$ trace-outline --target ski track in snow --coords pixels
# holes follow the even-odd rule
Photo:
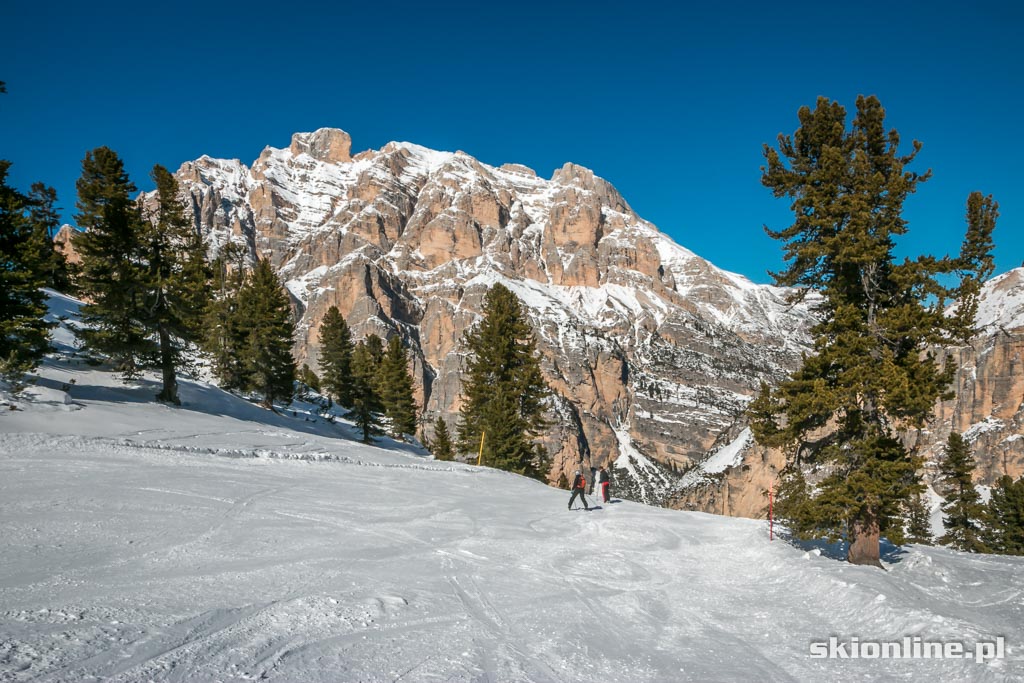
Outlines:
[[[0,681],[713,681],[879,679],[1005,682],[1024,678],[1024,560],[911,547],[889,555],[886,572],[830,560],[828,546],[804,547],[766,539],[765,523],[614,502],[590,513],[565,511],[568,493],[514,475],[457,463],[441,463],[383,440],[377,448],[338,437],[345,429],[274,415],[201,384],[182,381],[182,409],[145,402],[153,392],[146,382],[125,387],[96,370],[78,370],[69,401],[51,400],[70,370],[52,363],[42,370],[48,389],[16,411],[0,411]],[[895,641],[907,635],[967,642],[1005,636],[1008,659],[981,664],[958,660],[811,660],[808,643],[833,636]]]

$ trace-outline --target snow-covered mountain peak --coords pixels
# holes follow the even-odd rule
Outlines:
[[[998,276],[985,283],[981,294],[975,326],[983,330],[1012,330],[1024,327],[1024,267],[1019,267]]]

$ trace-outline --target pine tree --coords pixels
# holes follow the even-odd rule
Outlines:
[[[931,531],[930,514],[925,495],[918,495],[910,498],[907,503],[907,522],[906,541],[910,543],[929,545],[933,543]]]
[[[985,510],[985,522],[986,526],[983,536],[984,542],[993,552],[1012,555],[1024,555],[1024,476],[1014,481],[1009,475],[1003,475],[991,491],[991,498]]]
[[[155,165],[151,176],[156,185],[155,209],[150,215],[141,235],[141,251],[148,268],[145,295],[145,314],[143,325],[157,338],[158,352],[153,364],[161,371],[162,387],[157,400],[180,405],[178,394],[177,371],[183,363],[184,350],[189,342],[197,340],[198,321],[201,311],[194,308],[197,304],[197,293],[205,289],[206,284],[202,268],[203,254],[188,254],[186,248],[191,247],[194,233],[178,196],[179,188],[176,178],[162,166]],[[200,261],[198,269],[186,269],[189,256]]]
[[[370,364],[373,369],[374,375],[376,375],[384,358],[384,344],[382,339],[376,334],[370,334],[364,340]]]
[[[534,336],[515,295],[501,284],[496,284],[486,295],[482,321],[465,333],[464,342],[469,351],[468,376],[463,384],[463,405],[460,412],[459,449],[464,452],[476,452],[484,434],[483,464],[537,478],[544,478],[547,466],[530,440],[546,426],[543,403],[549,392],[541,371]]]
[[[30,200],[6,183],[10,162],[0,159],[0,376],[10,381],[18,381],[22,375],[34,368],[49,349],[49,330],[53,325],[43,321],[46,311],[45,296],[39,289],[46,284],[46,268],[39,258],[39,252],[35,243],[33,225],[28,214]]]
[[[53,238],[59,228],[59,214],[56,205],[57,199],[56,190],[38,182],[32,184],[28,199],[29,214],[28,218],[32,228],[32,248],[40,270],[45,275],[45,286],[55,290],[67,293],[73,293],[72,274],[73,270],[62,253],[54,248]]]
[[[378,370],[378,388],[385,416],[389,420],[391,436],[395,438],[401,438],[406,434],[415,434],[417,419],[417,407],[413,393],[413,381],[408,369],[408,359],[400,338],[396,335],[390,339]]]
[[[326,313],[320,327],[319,338],[320,347],[319,366],[322,377],[322,384],[325,392],[344,408],[352,408],[352,358],[353,346],[350,329],[337,307],[331,306]]]
[[[294,332],[291,308],[283,287],[267,259],[261,259],[257,264],[250,278],[243,286],[239,295],[239,313],[245,341],[240,355],[243,372],[243,389],[260,392],[263,397],[262,405],[271,410],[275,400],[291,401],[296,371],[296,365],[291,350]]]
[[[437,460],[446,461],[450,461],[454,459],[454,450],[447,423],[440,415],[435,423],[433,439],[430,446],[430,450]]]
[[[213,296],[206,308],[203,325],[206,330],[202,346],[212,356],[213,372],[225,390],[241,390],[244,384],[245,372],[241,359],[242,351],[246,341],[243,316],[239,309],[239,296],[247,274],[245,249],[234,243],[228,243],[221,250],[212,266],[213,278],[212,290]]]
[[[100,147],[87,153],[83,163],[83,172],[77,183],[78,196],[76,221],[86,231],[76,239],[76,246],[81,256],[80,290],[87,303],[80,308],[84,325],[78,333],[87,349],[107,355],[125,378],[137,377],[147,358],[154,356],[155,346],[144,324],[148,270],[142,258],[142,220],[139,208],[129,195],[136,190],[125,171],[122,160],[110,148]]]
[[[850,129],[843,106],[820,97],[816,109],[800,108],[800,127],[793,136],[779,135],[777,151],[765,144],[762,183],[778,197],[790,197],[796,222],[784,230],[766,232],[783,244],[788,267],[773,276],[777,284],[820,292],[820,323],[813,328],[814,353],[794,375],[776,389],[765,388],[749,409],[755,434],[762,444],[784,447],[791,453],[785,475],[792,501],[780,496],[780,512],[798,536],[848,537],[850,563],[879,565],[879,541],[882,533],[898,544],[902,539],[906,501],[923,490],[917,472],[921,463],[900,441],[897,428],[924,425],[936,400],[947,395],[955,367],[939,368],[928,346],[963,342],[969,337],[981,283],[991,274],[990,238],[997,214],[996,203],[975,193],[969,201],[967,233],[958,258],[921,257],[897,262],[894,256],[895,238],[908,232],[902,215],[903,202],[929,175],[905,171],[921,146],[915,141],[912,154],[900,156],[898,132],[885,130],[883,107],[875,97],[859,97]],[[816,481],[797,480],[799,470],[816,468]],[[961,277],[957,289],[943,286],[945,274]],[[957,299],[957,317],[943,315],[950,299]]]
[[[367,443],[372,443],[372,436],[382,433],[380,421],[378,415],[383,409],[376,387],[376,366],[372,353],[364,341],[360,341],[353,350],[352,363],[352,408],[348,415],[362,432],[362,442]]]
[[[314,391],[319,393],[321,389],[320,379],[318,377],[307,364],[304,363],[299,371],[297,376],[298,380]]]
[[[984,511],[980,496],[973,482],[973,474],[975,463],[971,450],[960,434],[953,432],[948,438],[944,458],[939,464],[939,481],[950,490],[942,507],[946,532],[937,542],[965,552],[987,552],[987,549],[980,539],[980,524]]]

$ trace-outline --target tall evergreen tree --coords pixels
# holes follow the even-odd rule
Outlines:
[[[549,392],[541,371],[533,332],[521,309],[516,295],[501,284],[495,284],[486,295],[482,321],[465,333],[464,342],[469,352],[468,375],[463,383],[463,404],[461,409],[458,439],[460,451],[476,453],[484,434],[483,462],[490,466],[538,478],[545,477],[547,465],[531,440],[546,426],[543,403]]]
[[[375,377],[378,372],[384,357],[384,344],[382,339],[376,334],[370,334],[364,340],[368,355],[368,359],[373,370]]]
[[[939,480],[948,490],[946,501],[942,506],[946,533],[938,539],[939,543],[967,552],[988,552],[980,539],[981,531],[980,523],[984,512],[980,496],[973,482],[973,474],[975,463],[971,450],[960,434],[952,432],[947,441],[944,458],[939,464]]]
[[[144,324],[148,270],[142,258],[142,218],[139,208],[129,195],[136,190],[125,171],[122,160],[108,147],[100,147],[86,153],[81,177],[77,181],[78,199],[76,221],[85,231],[75,242],[81,258],[80,290],[87,302],[81,309],[82,327],[79,334],[87,349],[107,355],[117,369],[128,379],[137,376],[147,357],[153,357],[155,346]]]
[[[57,199],[56,190],[38,182],[32,185],[28,196],[29,220],[32,227],[32,250],[38,263],[38,267],[45,277],[45,286],[66,293],[72,293],[72,270],[63,254],[55,249],[53,239],[59,227],[59,213],[56,205]]]
[[[249,280],[243,286],[239,295],[239,312],[245,340],[241,353],[245,389],[257,391],[263,395],[262,406],[272,410],[275,399],[291,402],[296,372],[296,364],[291,351],[294,333],[294,326],[290,304],[283,287],[267,259],[261,259],[257,264]]]
[[[408,369],[408,359],[400,338],[396,334],[389,341],[378,370],[378,381],[379,393],[385,416],[389,420],[391,436],[401,438],[406,434],[415,434],[417,419],[417,407],[413,393],[413,381]]]
[[[917,472],[921,462],[899,440],[897,428],[925,424],[937,398],[947,395],[954,367],[939,368],[928,346],[964,342],[970,335],[980,283],[991,274],[990,237],[997,213],[994,201],[976,196],[960,257],[940,259],[927,256],[895,262],[895,238],[908,232],[902,213],[904,200],[930,175],[905,171],[921,146],[916,141],[911,155],[899,155],[899,133],[885,130],[884,111],[876,97],[858,97],[851,128],[847,129],[845,108],[822,97],[814,110],[804,107],[799,110],[800,127],[793,136],[780,135],[777,150],[766,145],[762,181],[777,197],[790,197],[795,219],[793,226],[767,234],[783,243],[788,266],[773,276],[777,284],[820,292],[820,323],[813,328],[814,352],[792,378],[773,390],[766,388],[751,405],[752,426],[760,443],[788,448],[791,454],[778,510],[798,535],[849,538],[848,562],[879,565],[879,541],[882,533],[898,544],[902,539],[905,501],[923,490]],[[950,299],[958,299],[959,316],[946,317],[943,310]],[[815,465],[817,481],[804,481],[798,470]],[[942,275],[960,275],[957,290],[943,285]]]
[[[430,450],[437,460],[446,461],[450,461],[454,459],[454,450],[449,430],[446,422],[440,415],[435,423],[433,439],[430,445]]]
[[[985,529],[982,539],[992,552],[1014,555],[1024,555],[1024,476],[1014,481],[1009,475],[1003,475],[991,492],[991,497],[985,511]]]
[[[320,392],[321,388],[320,379],[307,364],[304,363],[298,372],[297,377],[298,380],[314,391]]]
[[[352,408],[348,415],[362,432],[362,442],[367,443],[372,442],[372,436],[383,433],[378,415],[383,409],[376,387],[376,364],[372,354],[365,341],[360,341],[354,348],[352,358]]]
[[[35,367],[49,348],[49,329],[53,326],[42,320],[47,311],[44,294],[39,289],[46,284],[45,264],[41,263],[29,214],[29,199],[6,183],[10,162],[0,159],[0,375],[10,380],[16,380]]]
[[[344,318],[336,306],[331,306],[326,313],[320,327],[319,336],[320,349],[319,364],[322,385],[325,391],[340,405],[346,408],[352,408],[352,360],[353,346],[350,330]]]
[[[177,371],[182,364],[186,345],[191,341],[195,341],[201,309],[196,311],[198,293],[205,291],[206,283],[202,268],[202,254],[188,254],[185,248],[193,246],[192,237],[194,233],[178,195],[179,188],[176,178],[162,166],[155,165],[151,176],[156,185],[156,200],[154,209],[141,236],[143,257],[148,266],[144,326],[156,336],[158,348],[154,365],[161,371],[162,387],[156,399],[179,405]],[[200,259],[199,270],[186,268],[190,257]]]
[[[243,316],[239,308],[239,298],[247,274],[245,249],[235,243],[228,243],[223,247],[212,265],[213,283],[211,288],[212,296],[205,309],[203,347],[212,357],[213,371],[223,388],[229,390],[243,389],[245,373],[241,358],[246,339]]]
[[[910,543],[929,545],[933,544],[930,519],[930,513],[925,496],[920,494],[910,498],[907,503],[907,522],[906,541]]]

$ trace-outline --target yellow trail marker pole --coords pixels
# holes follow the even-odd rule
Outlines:
[[[480,466],[482,459],[483,448],[484,446],[485,432],[482,432],[481,436],[481,440],[479,452],[477,465]]]

